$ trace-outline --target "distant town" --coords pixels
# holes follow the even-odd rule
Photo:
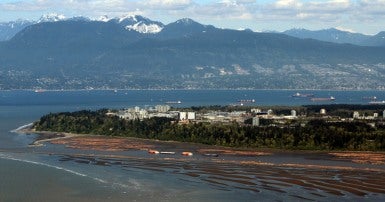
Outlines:
[[[109,111],[106,115],[113,116],[117,116],[123,119],[132,120],[138,119],[141,120],[156,117],[162,117],[176,119],[180,124],[197,123],[229,123],[236,122],[240,124],[250,124],[254,126],[260,126],[266,122],[260,120],[269,120],[268,124],[276,126],[283,125],[294,122],[305,122],[314,118],[334,121],[347,122],[362,120],[374,121],[369,125],[375,126],[374,122],[379,122],[376,124],[384,124],[383,120],[385,120],[385,104],[382,111],[380,111],[381,106],[371,106],[378,109],[376,110],[371,110],[349,111],[339,114],[334,110],[329,114],[327,108],[321,108],[317,111],[304,113],[304,109],[296,107],[290,108],[291,107],[280,108],[276,111],[273,111],[274,107],[271,108],[239,107],[243,110],[237,110],[237,107],[231,109],[225,108],[222,110],[207,109],[203,110],[199,109],[194,111],[194,110],[188,108],[184,109],[175,109],[168,105],[157,105],[154,107],[140,108],[139,106],[116,111]],[[296,111],[299,110],[300,114]]]

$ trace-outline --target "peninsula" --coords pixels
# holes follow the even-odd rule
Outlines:
[[[196,143],[211,145],[251,149],[262,148],[300,150],[328,150],[361,151],[383,151],[385,147],[385,123],[383,106],[377,105],[323,105],[288,107],[279,106],[258,108],[238,106],[221,106],[178,108],[172,108],[158,105],[154,108],[142,109],[138,107],[121,110],[113,110],[103,109],[96,111],[83,111],[58,113],[45,115],[32,126],[35,131],[49,131],[61,133],[91,134],[95,135],[127,137]]]

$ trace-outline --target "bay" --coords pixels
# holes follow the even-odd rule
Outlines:
[[[73,158],[74,154],[94,155],[95,151],[82,151],[70,149],[63,146],[47,144],[44,148],[28,147],[35,138],[35,134],[18,134],[11,131],[37,120],[44,114],[55,112],[85,110],[94,110],[104,108],[118,109],[136,106],[144,107],[153,106],[171,101],[182,101],[172,105],[178,107],[239,104],[238,100],[256,100],[245,104],[255,106],[272,106],[279,105],[292,106],[314,104],[365,104],[369,101],[363,98],[376,96],[378,100],[385,100],[385,91],[358,91],[272,90],[116,90],[95,90],[93,91],[47,91],[40,93],[32,91],[0,91],[0,201],[50,201],[55,198],[60,198],[64,201],[125,201],[129,200],[144,201],[244,201],[297,200],[301,197],[321,201],[325,198],[339,200],[366,199],[354,194],[344,193],[344,197],[327,193],[321,190],[315,192],[323,197],[312,194],[302,187],[292,186],[288,188],[280,187],[267,187],[261,183],[261,178],[266,176],[268,172],[266,167],[258,167],[254,168],[223,164],[209,163],[203,166],[199,160],[190,162],[173,162],[142,158],[146,154],[138,152],[126,152],[121,155],[141,157],[119,162],[114,160]],[[313,102],[307,98],[293,98],[292,95],[298,92],[315,94],[316,98],[333,96],[337,99],[333,102]],[[238,178],[228,177],[233,171],[244,178],[246,182],[237,182]],[[376,200],[385,198],[382,194],[370,194],[366,197]],[[109,161],[109,166],[96,165],[96,161]],[[282,172],[275,168],[270,171],[276,174]],[[218,170],[220,174],[212,173],[211,170]],[[383,166],[372,166],[377,169]],[[368,173],[368,181],[372,177]]]

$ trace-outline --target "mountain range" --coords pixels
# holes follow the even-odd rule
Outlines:
[[[373,36],[369,35],[365,35],[360,33],[354,33],[346,31],[339,30],[335,28],[328,29],[312,31],[304,29],[293,29],[282,32],[284,34],[295,37],[303,39],[309,38],[324,41],[336,43],[345,43],[363,46],[385,46],[385,31],[379,33]]]
[[[114,89],[118,88],[131,89],[188,89],[211,88],[242,89],[310,89],[385,89],[385,47],[378,46],[374,47],[326,42],[307,38],[303,39],[280,33],[258,33],[247,30],[242,31],[217,28],[211,25],[204,25],[187,18],[166,25],[141,16],[126,16],[110,19],[105,17],[95,20],[82,17],[66,18],[59,15],[48,15],[36,22],[24,27],[10,39],[0,42],[0,89]]]
[[[22,20],[0,23],[0,41],[5,41],[10,39],[20,31],[28,26],[44,22],[54,22],[70,20],[73,21],[77,20],[86,21],[114,22],[124,27],[128,30],[133,30],[142,33],[146,33],[155,34],[161,31],[165,26],[163,23],[151,20],[142,16],[138,16],[126,15],[119,18],[110,18],[107,16],[102,16],[96,20],[81,16],[69,18],[67,19],[65,16],[54,13],[50,13],[42,16],[40,19],[36,21]],[[338,43],[344,43],[362,46],[385,46],[385,31],[379,33],[375,35],[368,35],[341,30],[336,28],[332,28],[319,30],[311,30],[294,28],[294,29],[287,30],[280,33],[303,39],[312,39],[329,42]],[[279,33],[274,31],[272,32],[267,31],[267,33]]]

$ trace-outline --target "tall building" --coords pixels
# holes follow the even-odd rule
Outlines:
[[[195,112],[188,112],[187,115],[187,119],[190,120],[195,120],[196,115]]]
[[[296,117],[297,115],[296,111],[295,110],[291,110],[291,116]]]
[[[353,118],[359,118],[359,112],[358,111],[354,111],[353,114]]]
[[[195,112],[179,112],[179,120],[195,120],[196,116]]]
[[[140,109],[140,107],[136,106],[134,109],[136,113],[139,113]]]
[[[187,120],[187,113],[185,112],[179,112],[179,120]]]
[[[170,110],[172,108],[168,105],[156,105],[155,108],[157,112],[164,113]]]
[[[373,116],[374,118],[378,118],[378,113],[374,113]]]
[[[253,117],[252,121],[252,125],[255,126],[259,126],[260,124],[259,117]]]

